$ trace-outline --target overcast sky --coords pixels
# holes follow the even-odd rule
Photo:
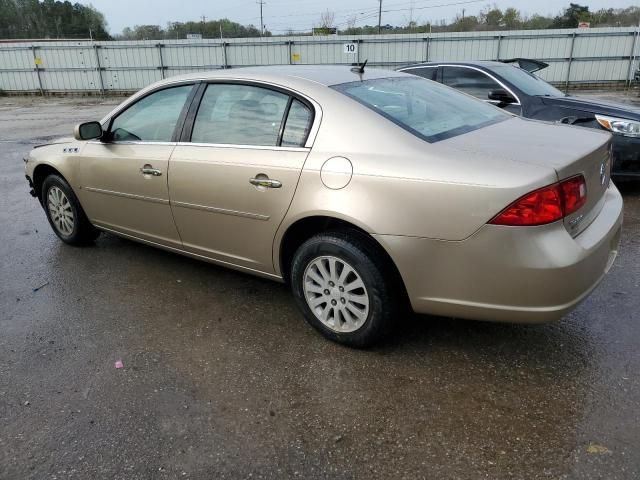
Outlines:
[[[260,21],[259,5],[256,0],[95,0],[87,1],[81,0],[82,4],[91,4],[105,15],[111,33],[120,33],[124,27],[144,24],[165,25],[171,21],[199,20],[203,15],[208,19],[228,18],[239,23],[259,25]],[[264,0],[263,13],[265,27],[276,34],[289,30],[308,30],[319,21],[321,13],[327,9],[335,13],[335,26],[344,27],[348,19],[355,16],[357,20],[356,25],[377,24],[378,0]],[[519,0],[382,0],[382,24],[404,25],[412,18],[419,23],[436,22],[442,19],[451,20],[464,9],[467,15],[474,15],[487,6],[495,4],[501,8],[515,7],[525,14],[558,14],[570,1],[546,0],[525,1]],[[592,11],[602,8],[621,8],[638,4],[637,0],[576,0],[582,5],[588,5]]]

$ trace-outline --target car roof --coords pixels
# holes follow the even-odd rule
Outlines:
[[[363,80],[403,76],[408,75],[391,70],[379,69],[365,67],[364,73],[360,74],[351,70],[353,67],[349,65],[284,65],[282,66],[270,66],[244,67],[229,69],[225,69],[189,74],[169,78],[163,81],[167,83],[177,81],[200,80],[233,79],[283,81],[287,83],[303,80],[326,86]],[[164,83],[160,82],[156,85]]]

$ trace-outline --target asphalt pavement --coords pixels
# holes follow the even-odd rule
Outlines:
[[[36,144],[61,135],[70,135],[74,123],[101,118],[118,100],[0,97],[0,479],[168,479],[181,478],[482,479],[637,479],[640,471],[640,182],[620,185],[625,201],[625,223],[619,257],[604,281],[584,303],[558,323],[538,326],[505,325],[421,316],[399,319],[396,333],[378,348],[365,351],[347,349],[325,340],[305,324],[285,286],[108,235],[101,235],[94,246],[76,249],[60,242],[51,230],[37,201],[29,196],[21,159]]]

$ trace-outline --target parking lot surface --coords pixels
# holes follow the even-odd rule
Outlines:
[[[538,326],[507,325],[418,316],[398,320],[397,333],[380,347],[362,352],[330,343],[305,324],[285,286],[104,234],[91,247],[76,248],[65,245],[53,234],[37,201],[29,196],[21,158],[35,145],[53,137],[71,134],[74,123],[101,118],[118,100],[14,98],[0,97],[0,479],[330,478],[527,479],[640,479],[640,183],[621,184],[625,200],[625,224],[619,258],[598,289],[576,310],[558,323]]]

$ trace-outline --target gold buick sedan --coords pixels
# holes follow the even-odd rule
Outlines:
[[[78,124],[74,137],[33,149],[26,160],[26,176],[59,239],[71,245],[91,243],[102,230],[199,259],[288,283],[307,321],[329,339],[352,346],[367,346],[382,338],[407,307],[421,313],[504,322],[543,322],[558,319],[585,298],[609,270],[617,254],[622,221],[622,198],[610,178],[610,134],[573,126],[548,124],[519,118],[443,85],[404,73],[344,66],[287,66],[246,68],[175,77],[151,85],[129,98],[101,121]]]

